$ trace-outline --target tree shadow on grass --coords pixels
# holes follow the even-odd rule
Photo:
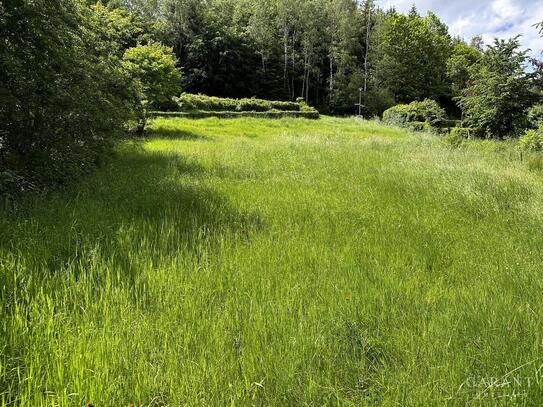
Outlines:
[[[244,213],[230,204],[225,197],[202,185],[201,179],[207,171],[194,161],[188,161],[180,154],[144,151],[136,142],[124,149],[113,162],[73,188],[45,197],[36,199],[25,208],[9,218],[2,214],[4,231],[0,236],[0,254],[12,253],[36,282],[36,290],[40,289],[41,282],[64,272],[75,274],[85,273],[98,258],[101,263],[122,274],[123,284],[133,285],[141,267],[142,258],[155,263],[172,260],[178,257],[199,256],[201,250],[212,251],[222,236],[245,240],[262,227],[262,222],[257,214]],[[6,272],[0,284],[11,278]]]
[[[66,316],[65,325],[76,324],[90,306],[106,297],[104,308],[121,296],[140,311],[153,309],[160,304],[160,298],[148,293],[149,279],[153,279],[153,273],[163,265],[169,273],[189,273],[197,270],[196,266],[214,254],[225,241],[245,241],[263,226],[258,215],[240,211],[223,196],[204,184],[206,169],[178,154],[144,151],[137,142],[125,146],[114,161],[73,187],[42,197],[36,197],[17,210],[0,209],[0,319],[4,322],[0,330],[0,348],[8,363],[0,377],[0,388],[10,389],[6,400],[15,400],[21,382],[17,372],[24,371],[25,361],[36,353],[33,346],[46,346],[56,333],[43,334],[49,313]],[[45,342],[37,345],[31,342],[45,335]],[[100,312],[92,315],[100,325]],[[19,328],[21,321],[25,321],[25,330]],[[168,284],[169,278],[164,278],[161,284]],[[189,267],[175,267],[183,263]]]
[[[174,127],[160,126],[155,126],[147,129],[147,135],[150,137],[155,138],[178,139],[192,141],[209,141],[212,139],[210,137],[191,131]]]

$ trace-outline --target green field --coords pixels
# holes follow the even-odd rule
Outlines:
[[[90,399],[98,406],[135,406],[358,405],[466,405],[542,405],[543,396],[543,176],[518,157],[509,144],[492,142],[457,148],[431,135],[411,133],[359,120],[323,118],[317,122],[303,119],[155,120],[146,140],[122,142],[111,162],[75,186],[0,212],[0,405],[49,406],[80,406]]]

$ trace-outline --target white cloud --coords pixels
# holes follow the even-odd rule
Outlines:
[[[494,0],[491,5],[491,9],[495,15],[499,16],[500,19],[506,20],[511,19],[515,19],[522,15],[522,9],[518,5],[511,2],[511,0]]]
[[[402,12],[407,12],[414,4],[422,15],[431,10],[435,12],[445,23],[449,25],[451,34],[460,36],[468,40],[477,35],[482,35],[486,43],[492,42],[494,38],[510,38],[520,34],[522,45],[526,48],[532,48],[532,55],[539,55],[543,49],[543,40],[533,25],[543,20],[543,0],[450,0],[446,1],[440,0],[378,0],[378,4],[385,9],[392,6]]]

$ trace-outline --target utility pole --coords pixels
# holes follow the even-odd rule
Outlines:
[[[364,90],[363,88],[359,88],[359,100],[358,104],[355,105],[358,106],[358,117],[361,117],[362,106],[362,91]]]

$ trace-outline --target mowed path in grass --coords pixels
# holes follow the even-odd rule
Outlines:
[[[541,405],[543,401],[543,180],[506,148],[452,148],[438,138],[387,128],[371,122],[325,118],[318,121],[241,119],[155,120],[147,140],[122,143],[113,161],[73,188],[36,199],[21,209],[0,212],[0,405],[69,406],[92,400],[96,406],[167,406],[190,405],[386,405],[498,404]]]

